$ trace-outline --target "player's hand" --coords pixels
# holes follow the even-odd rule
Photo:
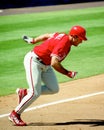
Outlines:
[[[29,44],[34,44],[35,43],[35,39],[27,36],[23,36],[22,39]]]
[[[67,75],[68,77],[73,78],[78,74],[78,72],[70,71],[69,71]]]

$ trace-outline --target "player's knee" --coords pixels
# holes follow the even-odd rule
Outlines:
[[[52,92],[54,94],[59,92],[59,88],[55,88],[57,89],[53,89]]]
[[[31,88],[29,92],[31,96],[31,98],[38,98],[40,95],[40,93],[35,90],[31,90]]]

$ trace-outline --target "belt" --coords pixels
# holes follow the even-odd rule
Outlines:
[[[42,60],[42,59],[39,58],[38,55],[36,55],[32,50],[31,52],[34,57],[36,57],[36,58],[41,64],[46,65]]]
[[[47,65],[38,57],[35,58],[41,63],[45,65]]]

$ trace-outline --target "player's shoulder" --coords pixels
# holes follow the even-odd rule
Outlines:
[[[67,36],[69,36],[65,33],[61,32],[58,32],[54,33],[54,36],[62,37]]]
[[[63,39],[67,40],[68,39],[68,35],[65,33],[61,33],[63,32],[59,33],[61,32],[57,32],[50,34],[49,40],[51,38],[53,38],[59,40]]]

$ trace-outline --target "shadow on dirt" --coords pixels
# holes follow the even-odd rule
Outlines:
[[[52,122],[48,123],[49,122],[45,123],[43,122],[31,123],[27,125],[29,126],[55,126],[68,125],[90,125],[90,127],[100,126],[104,126],[104,120],[96,119],[76,119],[78,120],[67,122],[51,123]]]

